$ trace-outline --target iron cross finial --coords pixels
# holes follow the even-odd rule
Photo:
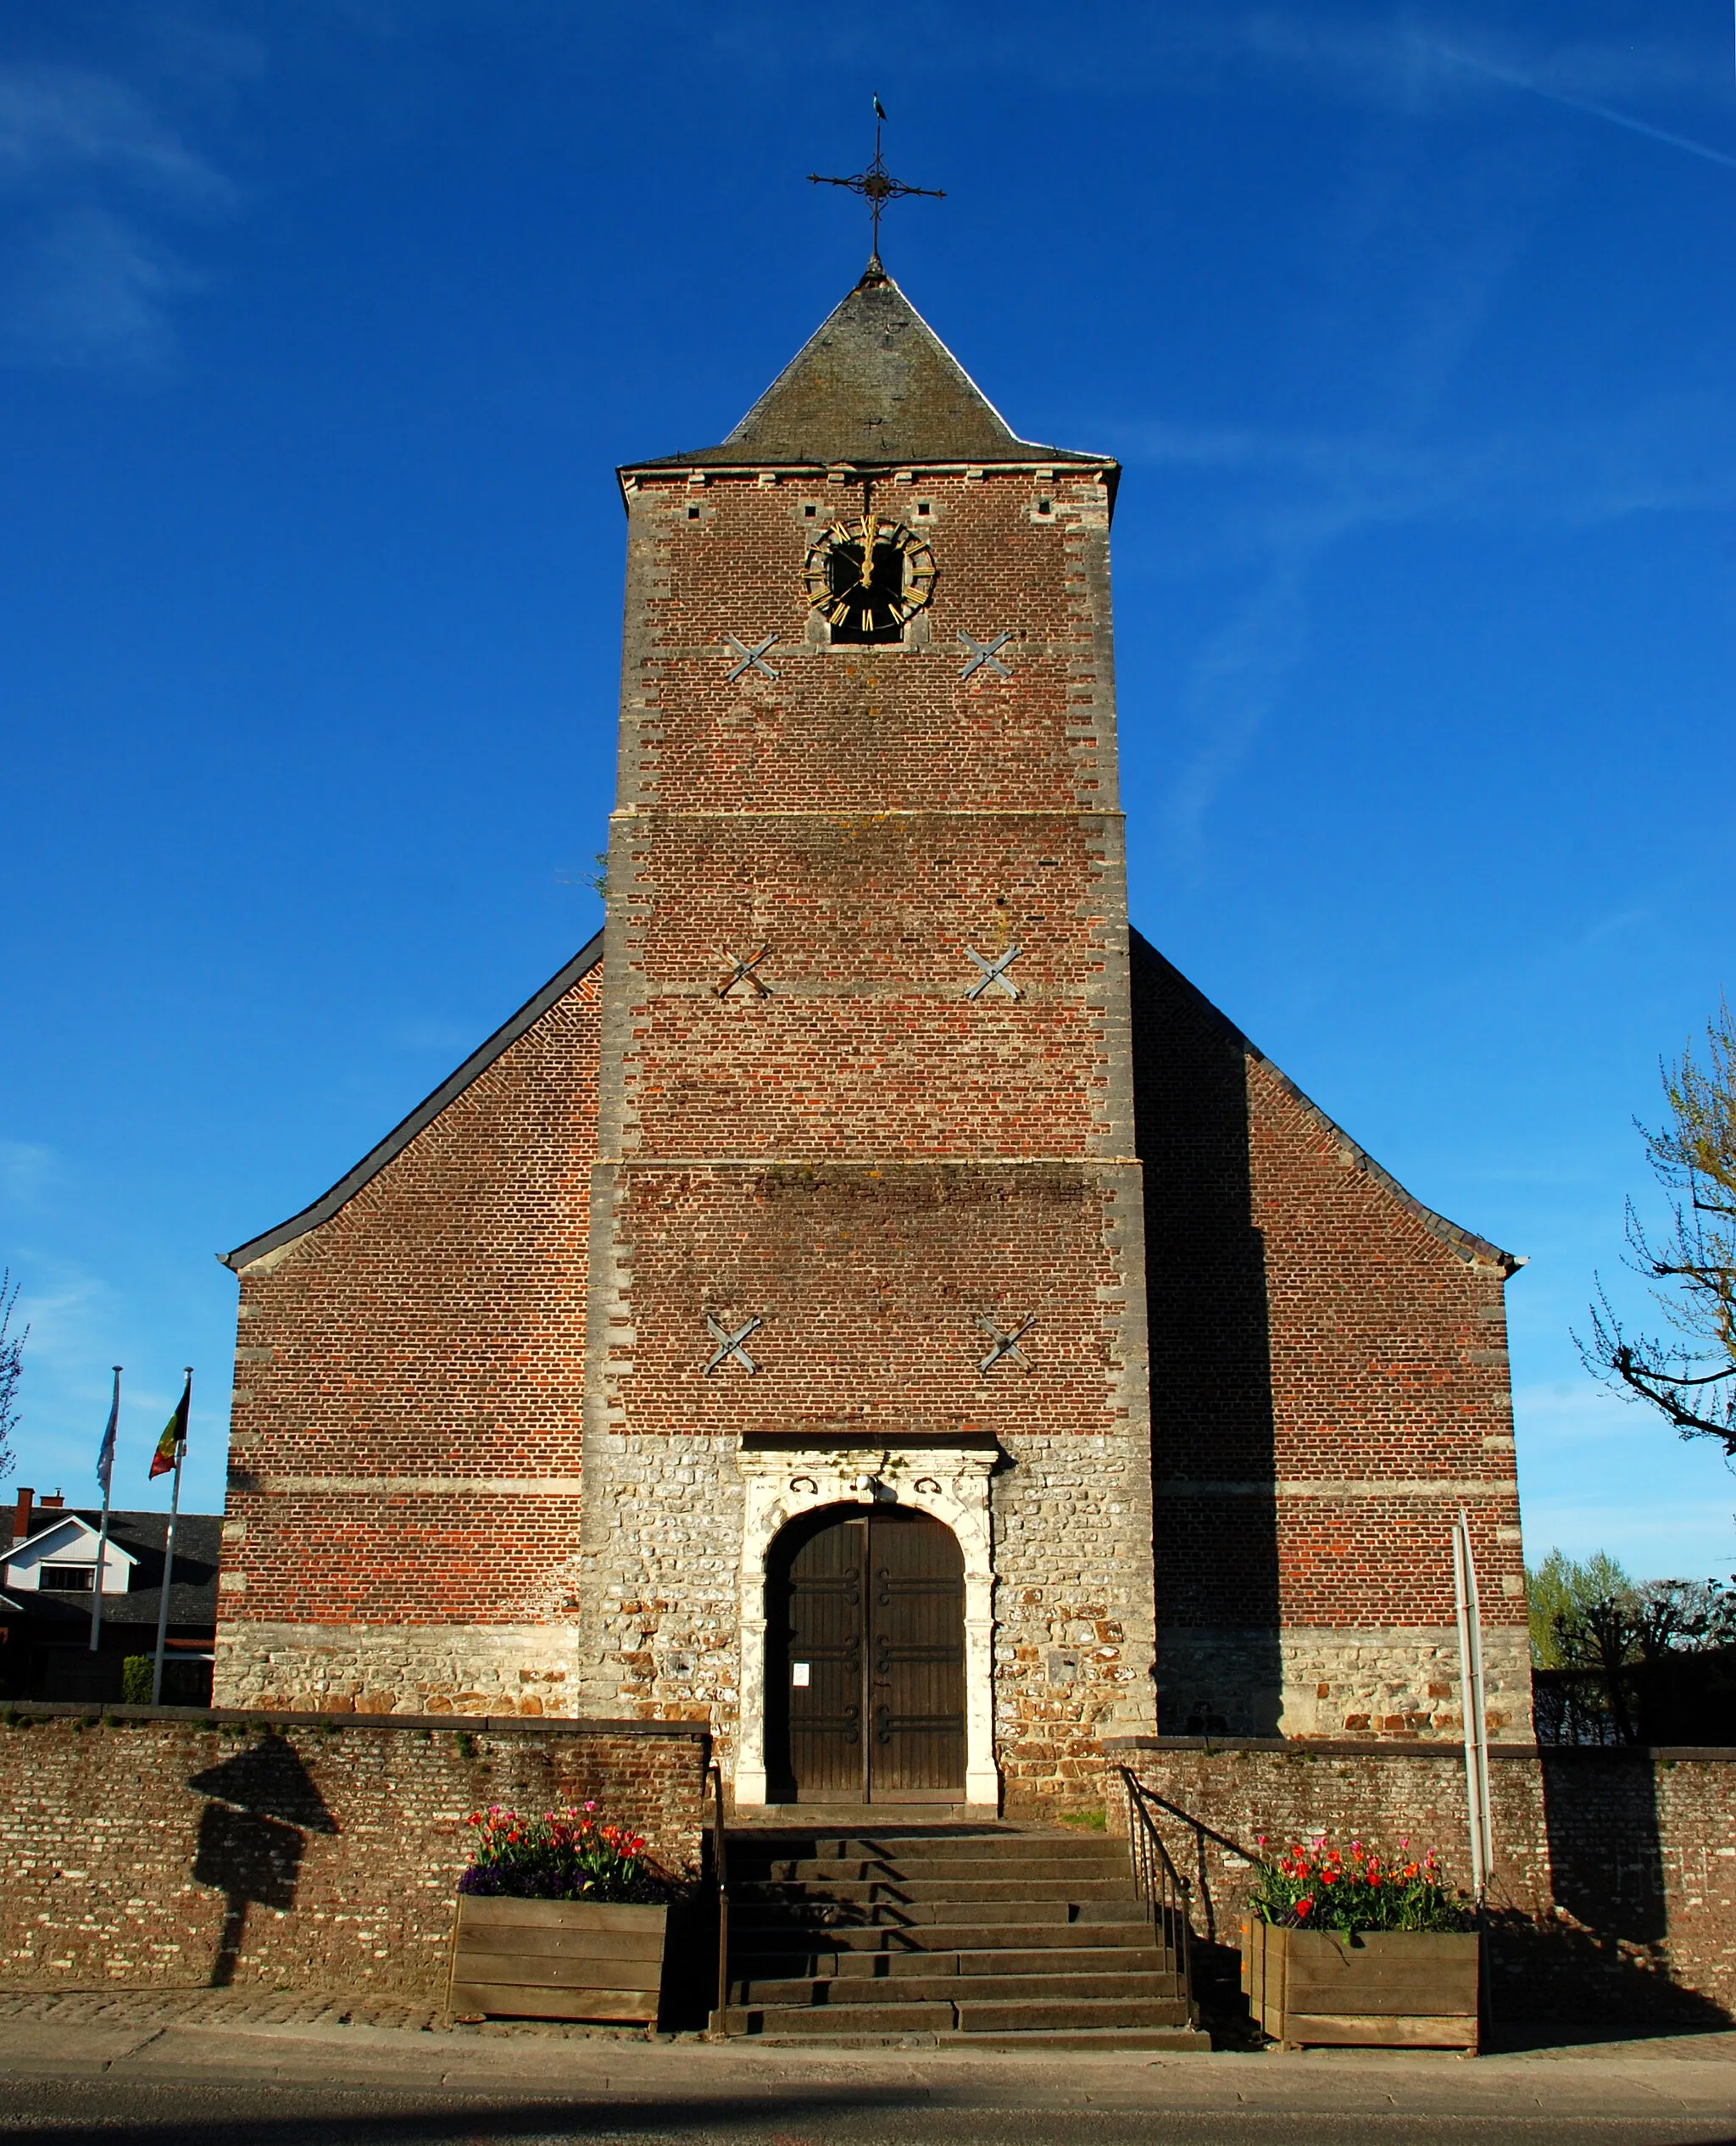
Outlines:
[[[882,153],[882,130],[887,116],[877,94],[872,99],[876,124],[874,158],[864,172],[849,178],[809,174],[810,182],[836,185],[865,196],[870,203],[872,223],[871,253],[867,273],[871,277],[884,277],[879,254],[880,219],[884,204],[892,199],[910,196],[944,198],[944,192],[909,185],[893,177],[887,170]]]

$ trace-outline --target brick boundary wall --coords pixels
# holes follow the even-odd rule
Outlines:
[[[1728,2026],[1736,2016],[1736,1748],[1586,1748],[1513,1744],[1490,1748],[1495,1860],[1490,1886],[1489,1991],[1493,2019],[1621,2019],[1655,2024]],[[1469,1860],[1463,1752],[1438,1745],[1157,1737],[1122,1740],[1109,1748],[1106,1791],[1110,1826],[1124,1830],[1128,1816],[1116,1766],[1124,1765],[1171,1809],[1160,1818],[1166,1848],[1194,1888],[1194,1926],[1204,1941],[1207,1975],[1232,1976],[1258,1835],[1266,1834],[1271,1850],[1325,1831],[1341,1846],[1357,1835],[1389,1852],[1406,1835],[1416,1849],[1436,1846],[1454,1882],[1466,1882]]]
[[[372,1717],[33,1705],[8,1708],[0,1721],[0,1988],[11,1990],[251,1987],[437,2002],[442,1998],[456,1879],[468,1860],[466,1814],[492,1803],[539,1810],[595,1799],[602,1814],[634,1826],[667,1868],[695,1871],[701,1863],[709,1735],[692,1725],[432,1716]]]

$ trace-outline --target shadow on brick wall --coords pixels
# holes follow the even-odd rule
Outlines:
[[[1246,1060],[1239,1032],[1137,933],[1131,961],[1136,1148],[1143,1176],[1158,1604],[1160,1728],[1173,1734],[1275,1735],[1282,1705],[1276,1497],[1189,1498],[1177,1484],[1221,1481],[1276,1486],[1265,1248],[1253,1216]]]
[[[1583,2026],[1598,2021],[1615,2038],[1650,2031],[1716,2031],[1733,2025],[1729,2013],[1717,2001],[1673,1980],[1661,1943],[1640,1946],[1603,1929],[1584,1929],[1570,1921],[1547,1922],[1520,1910],[1491,1908],[1486,1914],[1490,2018],[1498,2039],[1516,2045],[1516,2023],[1564,2021]]]
[[[1644,2025],[1714,2027],[1733,2023],[1724,2006],[1673,1980],[1669,1949],[1671,1904],[1665,1865],[1654,1754],[1644,1749],[1553,1749],[1539,1747],[1544,1816],[1556,1915],[1551,1921],[1497,1913],[1491,1916],[1491,1976],[1512,2011],[1560,2017],[1612,2017]]]
[[[337,1824],[294,1747],[281,1734],[270,1733],[235,1756],[190,1777],[188,1786],[210,1799],[202,1814],[192,1875],[196,1882],[223,1893],[226,1907],[209,1981],[212,1988],[230,1986],[241,1954],[250,1904],[284,1911],[293,1907],[306,1836],[310,1832],[336,1834]]]

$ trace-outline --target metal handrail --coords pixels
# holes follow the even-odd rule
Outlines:
[[[709,1769],[713,1793],[711,1826],[713,1872],[717,1918],[716,1998],[714,2027],[721,2032],[729,1999],[727,1847],[723,1815],[723,1786],[721,1767],[714,1762]]]
[[[1150,1915],[1161,1948],[1171,1960],[1191,2017],[1194,2006],[1191,1975],[1191,1885],[1173,1863],[1151,1812],[1159,1803],[1127,1767],[1117,1768],[1128,1800],[1130,1847],[1136,1882]]]

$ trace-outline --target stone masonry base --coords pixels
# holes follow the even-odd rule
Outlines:
[[[1164,1627],[1159,1643],[1159,1721],[1164,1733],[1307,1738],[1349,1736],[1452,1740],[1463,1735],[1458,1643],[1454,1629],[1422,1626],[1293,1627],[1251,1631]],[[1487,1724],[1491,1737],[1527,1737],[1532,1726],[1528,1634],[1524,1626],[1485,1627],[1483,1637]]]
[[[327,1626],[231,1621],[220,1626],[215,1651],[213,1703],[220,1707],[345,1714],[570,1715],[576,1711],[576,1643],[570,1629],[543,1625]]]

